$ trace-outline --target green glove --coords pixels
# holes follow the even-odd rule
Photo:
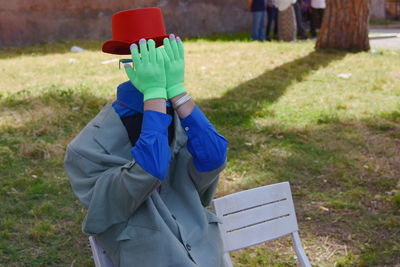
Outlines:
[[[185,93],[186,91],[184,87],[184,75],[185,71],[184,54],[184,50],[182,42],[179,37],[175,38],[175,37],[172,33],[169,38],[165,38],[163,41],[164,45],[164,49],[161,49],[164,59],[166,78],[166,82],[167,98],[170,99],[182,93]]]
[[[161,98],[166,99],[166,78],[164,66],[164,61],[162,53],[160,50],[155,48],[155,42],[151,39],[147,41],[148,49],[144,38],[139,41],[141,56],[139,54],[137,44],[133,44],[130,46],[134,68],[129,64],[124,65],[126,73],[132,83],[144,96],[144,101],[151,99]]]

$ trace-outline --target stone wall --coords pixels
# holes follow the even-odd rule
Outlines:
[[[183,37],[203,35],[218,32],[237,32],[251,29],[251,15],[247,9],[247,1],[237,0],[106,0],[1,0],[0,11],[0,47],[29,45],[44,41],[49,42],[61,40],[82,39],[98,39],[102,40],[111,39],[111,15],[118,11],[135,8],[156,6],[162,8],[167,33],[177,33]]]
[[[395,20],[400,20],[400,0],[386,0],[386,16],[388,19]]]
[[[371,0],[371,19],[376,20],[382,20],[386,19],[385,4],[385,0]]]

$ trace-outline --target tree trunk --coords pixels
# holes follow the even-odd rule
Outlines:
[[[369,28],[369,24],[370,8],[371,4],[370,0],[327,0],[327,5],[325,11],[319,37],[315,48],[325,49],[329,48],[352,51],[358,51],[362,50],[367,51],[370,49],[368,34]]]
[[[278,19],[278,29],[279,39],[283,41],[294,41],[296,38],[296,19],[294,11],[293,5],[290,5],[287,9],[280,11],[279,10]]]

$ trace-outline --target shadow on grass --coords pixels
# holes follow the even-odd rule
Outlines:
[[[400,170],[393,167],[399,164],[399,144],[394,145],[392,133],[398,133],[399,113],[382,114],[383,123],[373,119],[367,122],[343,122],[336,120],[322,120],[310,129],[281,129],[279,125],[257,128],[252,121],[262,107],[278,100],[292,84],[301,81],[314,71],[327,66],[333,61],[341,59],[345,54],[338,52],[313,52],[305,57],[286,63],[234,88],[219,98],[198,101],[218,130],[220,129],[230,142],[229,167],[233,172],[243,173],[237,183],[230,181],[232,177],[223,174],[221,183],[232,183],[235,191],[243,189],[287,180],[291,182],[301,233],[305,234],[310,254],[315,240],[308,241],[311,236],[329,236],[334,244],[346,244],[364,258],[364,265],[390,265],[399,261],[399,256],[392,248],[400,245],[396,237],[400,228],[398,209],[390,198],[375,199],[376,194],[383,195],[394,187],[400,174]],[[37,97],[23,91],[4,97],[0,101],[0,106],[5,107],[12,113],[22,113],[27,109],[30,117],[22,117],[25,123],[18,127],[1,128],[0,145],[5,148],[0,151],[2,162],[0,170],[0,197],[3,207],[0,213],[3,241],[0,240],[0,248],[7,253],[5,263],[18,263],[22,265],[36,260],[38,265],[48,265],[49,261],[56,259],[61,263],[69,264],[75,259],[83,265],[91,263],[87,240],[79,231],[84,212],[70,189],[62,167],[63,150],[66,144],[101,108],[108,100],[91,95],[83,88],[49,88]],[[34,253],[20,253],[28,248],[35,248]],[[315,251],[321,248],[321,244],[315,244]],[[57,177],[64,177],[60,183]],[[49,113],[46,108],[50,108],[53,112]],[[375,166],[381,166],[377,172]]]
[[[85,87],[69,88],[48,87],[39,95],[33,95],[28,91],[21,91],[0,97],[1,115],[4,122],[0,127],[0,200],[2,207],[0,211],[0,224],[1,228],[0,245],[0,265],[14,266],[74,265],[74,261],[83,266],[90,266],[94,263],[90,256],[90,251],[87,238],[81,233],[81,223],[85,214],[85,210],[73,194],[68,180],[64,171],[63,162],[65,147],[70,140],[95,116],[107,100],[89,93]],[[9,122],[14,119],[15,123]]]
[[[322,52],[320,51],[314,51],[304,57],[289,62],[267,71],[255,78],[245,82],[226,92],[222,97],[197,101],[198,105],[206,109],[216,127],[227,127],[250,126],[253,115],[268,103],[272,103],[285,93],[286,89],[293,83],[300,82],[308,76],[312,72],[325,67],[333,61],[341,60],[347,54],[343,52],[333,51]]]
[[[65,179],[59,183],[53,177],[64,177],[62,164],[63,150],[66,144],[101,108],[106,103],[106,99],[98,98],[90,94],[83,88],[48,88],[40,95],[32,95],[27,91],[22,91],[0,98],[0,105],[7,108],[7,113],[21,114],[21,119],[23,123],[15,127],[10,126],[0,129],[1,138],[0,145],[6,149],[1,151],[1,197],[3,208],[0,214],[10,222],[2,246],[8,255],[6,261],[23,263],[33,261],[35,257],[28,253],[22,255],[18,252],[31,246],[38,248],[37,257],[38,264],[47,265],[46,255],[55,255],[54,245],[57,251],[67,251],[69,247],[73,247],[73,243],[78,244],[76,248],[58,259],[62,261],[71,263],[71,257],[81,259],[85,256],[81,252],[86,244],[86,238],[79,233],[82,214],[73,212],[79,209],[80,205],[74,201],[72,210],[70,202],[75,199]],[[222,117],[216,124],[217,128],[224,125],[226,115],[233,111],[237,115],[226,126],[239,127],[248,122],[257,108],[252,106],[259,101],[274,101],[282,94],[287,86],[311,71],[328,64],[330,60],[337,59],[338,55],[332,56],[327,60],[316,60],[317,56],[313,53],[304,59],[297,60],[293,63],[288,63],[249,82],[236,88],[219,100],[211,100],[210,106],[230,110],[214,113],[216,117]],[[66,43],[54,46],[33,48],[32,53],[42,54],[68,52],[70,44]],[[259,81],[266,79],[283,79],[271,88],[258,88]],[[291,69],[298,64],[302,64],[302,70],[305,64],[310,66],[300,73]],[[244,104],[251,107],[234,106],[238,98],[243,98]],[[24,49],[9,54],[15,56],[30,52]],[[69,233],[75,233],[69,239],[64,235],[66,228]],[[72,221],[65,225],[64,217]],[[26,240],[23,242],[13,242],[9,240]],[[233,140],[232,147],[239,146]],[[248,155],[247,151],[243,150],[243,155]],[[269,95],[270,89],[275,94]],[[205,105],[206,101],[199,104]]]
[[[36,161],[54,159],[61,160],[60,155],[64,154],[64,147],[66,140],[71,140],[77,133],[82,128],[89,122],[107,102],[107,100],[96,96],[89,92],[85,86],[73,88],[59,88],[52,86],[44,89],[40,95],[31,95],[30,90],[23,90],[0,97],[0,106],[3,107],[0,111],[0,115],[4,118],[4,124],[0,126],[0,146],[6,149],[0,150],[1,160],[0,176],[6,178],[6,177],[13,178],[18,171],[24,172],[24,168],[18,165],[21,161],[30,166],[34,166]]]
[[[226,92],[222,97],[197,101],[213,123],[226,137],[230,142],[230,149],[228,154],[230,169],[240,175],[236,177],[224,176],[226,183],[238,190],[284,181],[290,181],[295,195],[300,222],[307,225],[308,232],[323,236],[328,235],[338,243],[352,248],[360,257],[356,265],[387,264],[398,262],[400,258],[392,248],[400,245],[394,237],[398,234],[399,223],[395,223],[399,215],[390,199],[383,200],[377,204],[374,196],[383,194],[395,188],[400,170],[394,166],[400,163],[398,151],[400,147],[393,147],[391,142],[383,132],[385,125],[373,119],[362,123],[356,121],[342,122],[337,118],[323,118],[315,122],[316,126],[305,130],[281,129],[279,125],[259,128],[252,120],[262,115],[273,118],[273,114],[256,114],[262,109],[278,100],[293,83],[301,82],[314,71],[327,66],[333,61],[340,60],[347,54],[335,51],[314,51],[308,55],[277,67]],[[385,115],[390,120],[399,118],[397,112]],[[384,229],[380,228],[379,220],[385,221],[388,226]],[[391,136],[396,137],[396,131],[392,131]],[[343,259],[347,252],[342,250]],[[233,192],[229,188],[225,194]],[[352,240],[348,240],[348,235],[352,236]],[[376,165],[380,167],[365,167]],[[375,173],[376,168],[382,168]],[[378,128],[377,134],[373,129]],[[389,166],[383,163],[390,162]]]
[[[391,265],[400,261],[400,255],[395,250],[400,244],[398,238],[400,226],[400,206],[399,195],[395,195],[397,183],[400,176],[400,139],[398,135],[400,128],[399,123],[390,130],[383,130],[381,126],[395,122],[371,120],[367,122],[350,121],[325,123],[304,129],[283,129],[279,131],[279,126],[259,129],[249,129],[238,131],[232,130],[233,134],[228,130],[224,133],[230,142],[229,161],[230,169],[240,175],[223,175],[222,188],[227,184],[236,191],[279,182],[290,181],[300,227],[301,234],[306,237],[308,250],[311,256],[317,254],[326,260],[331,253],[346,258],[346,248],[359,258],[353,266],[364,266]],[[329,237],[329,248],[321,255],[319,251],[324,237]],[[397,138],[393,137],[397,132]],[[233,192],[229,190],[225,194]]]

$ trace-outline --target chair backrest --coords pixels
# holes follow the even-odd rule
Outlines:
[[[256,188],[236,193],[213,200],[213,206],[217,216],[223,221],[220,226],[224,247],[224,251],[228,252],[245,248],[281,237],[289,234],[298,231],[298,227],[289,182],[280,183]]]

